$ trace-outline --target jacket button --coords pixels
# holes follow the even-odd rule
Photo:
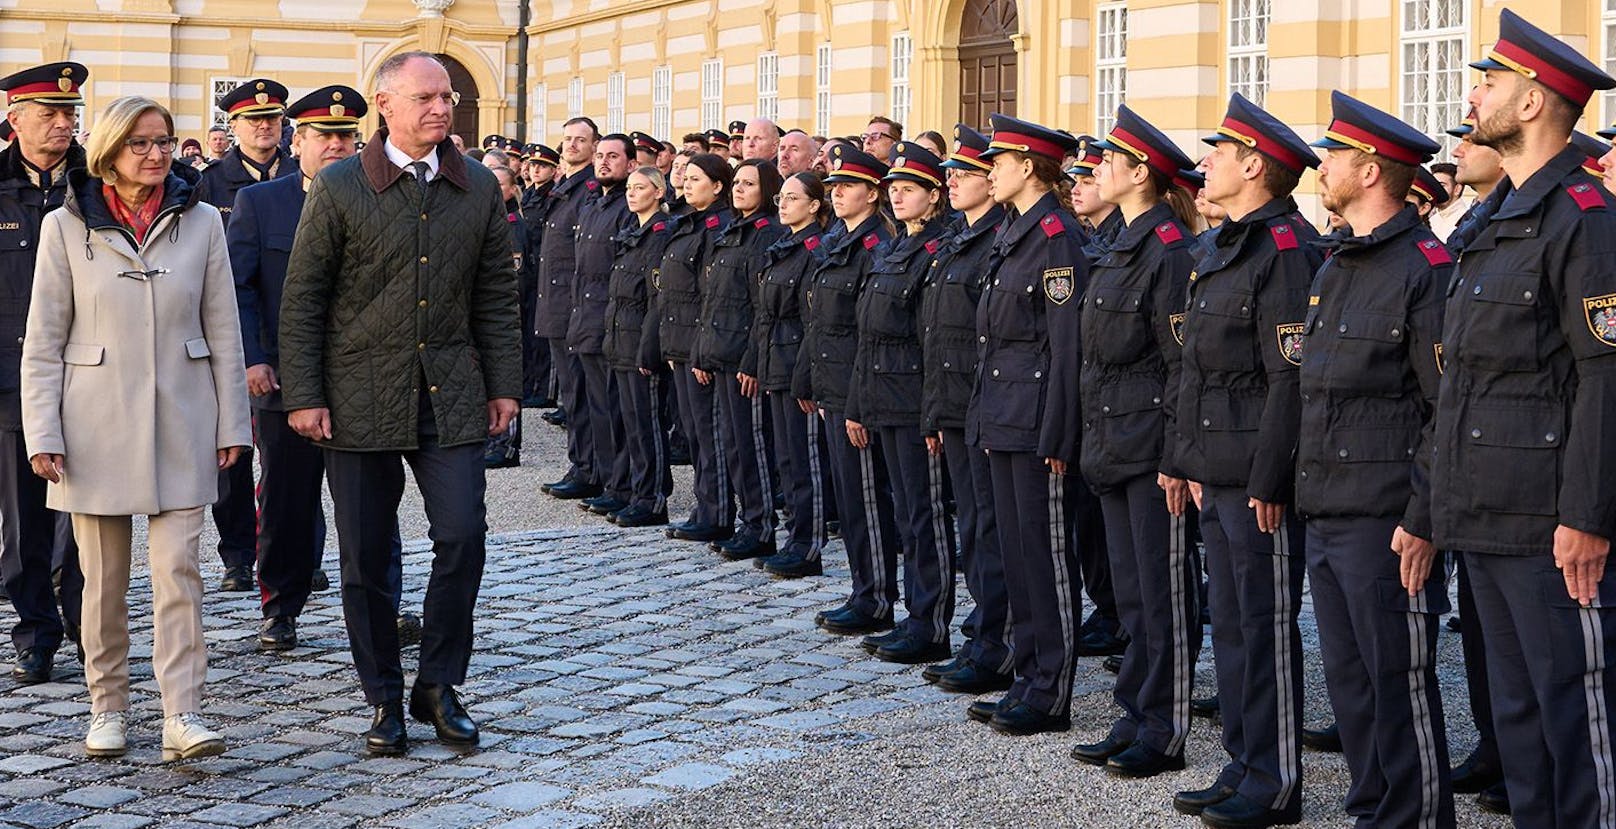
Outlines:
[[[951,366],[950,362],[946,361],[942,364],[944,368],[951,368]]]
[[[1202,424],[1203,427],[1210,427],[1211,423],[1210,419],[1203,419]]]
[[[421,256],[418,261],[422,264],[428,264],[428,256]]]
[[[418,351],[424,351],[426,345],[424,341],[422,342],[418,342],[417,347]]]
[[[1549,443],[1554,443],[1557,439],[1557,434],[1553,432],[1550,432],[1545,435],[1545,441]]]
[[[1042,375],[1041,370],[1034,372],[1034,379],[1041,379]]]
[[[1157,397],[1153,397],[1153,404],[1158,405],[1162,403],[1161,398]]]
[[[1304,470],[1300,472],[1300,477],[1304,480],[1308,478],[1308,473]]]
[[[428,299],[423,298],[418,301],[418,306],[422,308],[428,307]]]
[[[881,370],[879,365],[877,364],[873,366],[874,371],[879,371]]]
[[[1111,410],[1109,406],[1102,406],[1102,413],[1109,414]]]
[[[1525,291],[1523,294],[1523,298],[1529,301],[1533,299],[1533,293],[1530,291]]]
[[[1471,430],[1471,437],[1474,439],[1478,439],[1482,437],[1482,432],[1479,428]]]
[[[435,385],[429,387],[429,393],[437,394],[439,390],[439,387]]]
[[[1198,308],[1199,307],[1200,309],[1204,309],[1207,307],[1206,302],[1204,300],[1200,301]]]
[[[1348,331],[1348,327],[1346,323],[1341,323],[1338,328],[1338,332],[1344,334]]]
[[[1473,290],[1473,294],[1479,296],[1482,292],[1482,286],[1478,284],[1478,285],[1474,286]]]
[[[21,240],[18,247],[25,248],[29,245],[27,240]]]
[[[982,343],[986,343],[987,339],[984,334],[984,336],[979,336],[979,342]]]
[[[425,222],[428,218],[428,214],[424,212],[420,214],[420,220]]]
[[[1103,306],[1103,298],[1096,298],[1094,301],[1094,305],[1097,307]]]
[[[1349,457],[1349,451],[1346,449],[1341,449],[1338,453],[1338,457],[1345,459]]]
[[[992,375],[996,377],[1000,375],[1000,371],[996,369],[992,371]]]
[[[1390,333],[1393,338],[1397,338],[1401,336],[1401,329],[1393,328]]]

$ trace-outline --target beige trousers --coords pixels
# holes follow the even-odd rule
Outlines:
[[[206,650],[202,620],[202,583],[199,568],[199,542],[204,519],[202,506],[150,515],[148,541],[153,600],[154,634],[153,669],[160,688],[165,716],[200,711],[202,691],[206,675]],[[129,709],[129,620],[128,599],[131,565],[131,516],[71,515],[85,581],[82,616],[82,641],[86,658],[85,671],[94,713]]]

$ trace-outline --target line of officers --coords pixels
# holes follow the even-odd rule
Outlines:
[[[1443,550],[1463,561],[1484,663],[1485,756],[1466,762],[1466,785],[1502,776],[1504,807],[1520,826],[1616,826],[1610,707],[1613,628],[1604,561],[1616,522],[1616,299],[1616,202],[1592,174],[1599,164],[1572,128],[1592,94],[1616,83],[1587,59],[1506,9],[1461,133],[1471,154],[1495,153],[1501,180],[1462,222],[1451,249],[1426,228],[1417,202],[1442,201],[1424,165],[1440,146],[1397,118],[1336,92],[1330,126],[1314,143],[1236,94],[1200,168],[1157,128],[1125,105],[1099,140],[994,114],[990,136],[960,124],[946,159],[903,141],[883,160],[846,144],[830,149],[828,174],[782,177],[768,161],[692,156],[675,195],[654,167],[634,165],[634,137],[598,134],[587,118],[568,123],[561,153],[569,168],[549,192],[535,274],[537,335],[548,339],[569,421],[569,473],[545,489],[627,527],[668,523],[667,396],[693,454],[695,509],[665,531],[784,578],[819,574],[832,520],[838,523],[853,582],[845,604],[818,614],[817,624],[892,662],[931,663],[924,675],[946,691],[1004,694],[970,704],[968,715],[1007,735],[1069,730],[1085,559],[1102,550],[1117,614],[1129,641],[1114,692],[1119,714],[1108,732],[1074,749],[1074,758],[1132,778],[1182,769],[1200,627],[1199,562],[1181,522],[1193,513],[1203,544],[1226,763],[1206,787],[1177,793],[1173,807],[1218,828],[1284,825],[1301,820],[1301,590],[1309,577],[1332,707],[1353,781],[1343,808],[1365,826],[1453,826],[1456,818],[1435,652],[1438,619],[1449,610]],[[1117,219],[1087,230],[1061,202],[1062,161],[1073,155]],[[1321,240],[1290,196],[1311,167],[1339,228]],[[961,624],[966,644],[952,652],[956,534],[974,610]],[[1197,238],[1195,190],[1227,218]]]

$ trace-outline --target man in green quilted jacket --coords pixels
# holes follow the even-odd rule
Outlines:
[[[372,754],[403,754],[406,748],[403,687],[393,590],[401,564],[391,537],[404,485],[403,462],[409,463],[423,497],[434,543],[434,562],[425,598],[419,673],[410,695],[410,716],[434,725],[440,741],[456,746],[474,746],[479,732],[454,690],[465,681],[472,648],[474,606],[484,566],[486,535],[482,449],[486,436],[503,432],[518,409],[522,378],[517,286],[500,188],[491,171],[467,164],[448,136],[457,95],[444,68],[432,54],[412,51],[389,58],[378,71],[375,106],[387,123],[358,155],[327,167],[312,182],[290,257],[280,320],[282,398],[293,430],[323,446],[340,550],[342,597],[354,661],[367,701],[376,709],[364,748]]]

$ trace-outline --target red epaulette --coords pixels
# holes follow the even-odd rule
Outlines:
[[[879,237],[874,233],[869,233],[863,239],[863,245],[866,250],[870,250],[879,244]]]
[[[1170,245],[1182,240],[1183,237],[1181,232],[1175,224],[1171,222],[1165,222],[1155,228],[1155,233],[1163,244]]]
[[[599,187],[598,181],[594,179],[590,179],[585,185],[587,189],[592,191],[598,189]]]
[[[1566,191],[1579,207],[1584,212],[1605,206],[1604,200],[1597,187],[1588,183],[1579,183],[1566,188]]]
[[[934,239],[927,242],[924,247],[928,254],[935,254],[940,247],[940,240]]]
[[[507,218],[508,223],[515,223],[518,219],[518,214],[513,212],[512,213],[508,213]]]
[[[811,235],[805,239],[804,244],[805,248],[810,251],[816,250],[820,243],[820,237],[817,235]]]
[[[666,222],[658,222],[653,225],[652,232],[660,232],[664,230],[666,226]]]
[[[1453,264],[1453,258],[1447,248],[1440,241],[1433,239],[1428,239],[1418,243],[1417,247],[1432,267]]]
[[[769,221],[768,217],[761,217],[755,221],[753,226],[757,229],[762,229],[768,225]]]
[[[1277,249],[1281,251],[1293,250],[1299,248],[1299,243],[1293,230],[1288,224],[1270,225],[1270,233]]]
[[[705,224],[705,227],[709,229],[717,227],[720,222],[720,218],[715,215],[707,217]]]
[[[1046,215],[1040,223],[1041,228],[1047,237],[1051,238],[1063,234],[1065,229],[1059,219],[1053,212]]]

